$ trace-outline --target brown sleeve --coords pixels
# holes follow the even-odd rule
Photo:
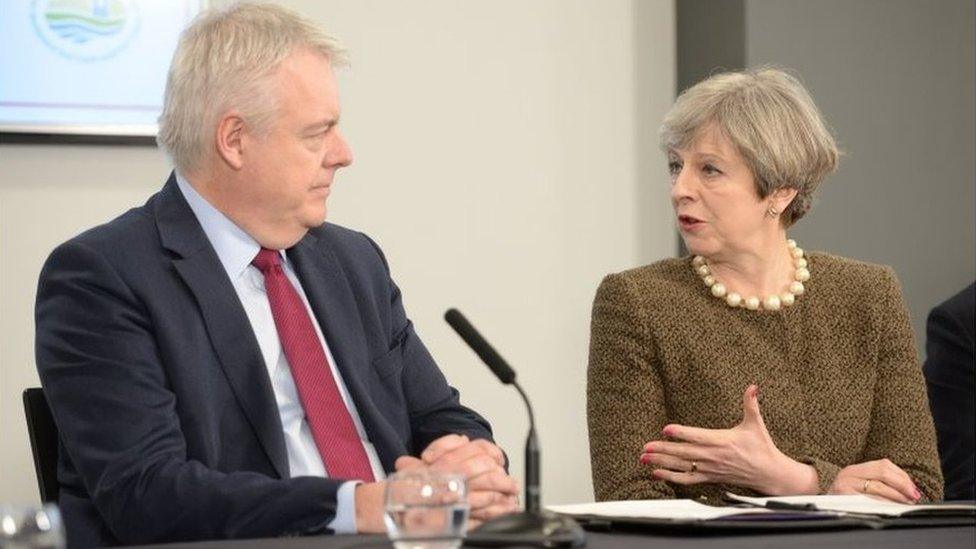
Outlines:
[[[816,457],[808,456],[799,456],[796,461],[810,465],[814,468],[818,476],[819,493],[826,494],[833,483],[841,467],[831,462]]]
[[[647,320],[631,283],[622,275],[609,275],[600,285],[593,305],[587,391],[588,421],[594,494],[597,501],[661,498],[674,498],[674,491],[665,482],[653,480],[650,475],[651,469],[638,461],[645,443],[658,437],[666,421],[663,390],[655,363],[655,352],[647,328]]]
[[[940,468],[934,427],[923,377],[918,361],[909,317],[896,276],[890,268],[885,268],[882,286],[883,292],[879,299],[881,305],[878,374],[873,403],[871,423],[863,456],[864,461],[887,458],[907,472],[927,500],[940,501],[943,496],[943,479]]]

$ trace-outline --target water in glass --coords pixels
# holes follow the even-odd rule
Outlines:
[[[407,473],[399,473],[387,479],[385,511],[384,517],[389,537],[396,549],[452,549],[459,547],[465,534],[469,508],[464,477],[460,475],[425,471],[416,471]]]
[[[56,505],[50,504],[41,506],[29,505],[14,505],[0,504],[0,549],[60,549],[64,547],[64,534],[59,511]]]

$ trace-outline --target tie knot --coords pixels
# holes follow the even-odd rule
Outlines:
[[[280,254],[278,251],[265,248],[262,247],[252,262],[263,274],[266,274],[274,268],[280,266]]]

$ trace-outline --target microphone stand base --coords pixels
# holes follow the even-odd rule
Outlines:
[[[536,513],[522,512],[503,515],[487,521],[466,535],[464,544],[469,546],[492,547],[514,545],[528,545],[540,547],[583,547],[586,543],[586,535],[577,522],[570,518],[546,511]]]

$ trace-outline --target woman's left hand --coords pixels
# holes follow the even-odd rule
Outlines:
[[[769,495],[816,494],[819,490],[817,473],[811,466],[797,462],[784,454],[775,446],[762,418],[758,402],[758,386],[750,385],[743,394],[743,421],[731,429],[706,429],[672,424],[664,427],[663,434],[675,441],[653,441],[646,444],[640,459],[642,463],[657,466],[651,473],[655,478],[682,485],[709,483],[720,483],[741,486]]]

